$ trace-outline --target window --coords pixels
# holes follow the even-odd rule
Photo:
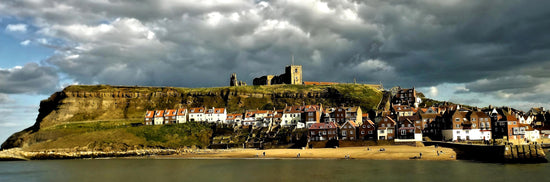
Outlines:
[[[472,118],[472,121],[476,121],[476,118]]]
[[[371,128],[371,126],[369,125],[366,126],[369,128]]]
[[[346,130],[343,130],[342,133],[342,135],[347,135],[347,134]]]
[[[457,128],[460,128],[460,125],[458,124],[457,123],[455,127]]]
[[[365,134],[365,131],[361,131],[361,134]]]
[[[460,131],[456,131],[457,134],[460,134]]]
[[[384,134],[385,131],[383,130],[379,130],[381,134]]]
[[[311,135],[315,135],[315,132],[313,131],[311,131]]]
[[[367,134],[372,134],[372,130],[371,130],[367,132],[369,133]]]
[[[393,133],[393,130],[391,129],[387,131],[389,132],[387,133]]]
[[[477,125],[476,124],[472,124],[472,126],[474,129]]]
[[[459,118],[455,118],[455,121],[458,122],[461,120]]]
[[[406,130],[401,130],[401,135],[405,135],[406,134]]]
[[[353,131],[348,132],[352,135],[353,135]]]
[[[366,125],[363,125],[362,128],[366,128]]]
[[[381,127],[385,127],[385,124],[381,124]]]
[[[469,134],[469,130],[466,130],[465,133],[468,134]]]
[[[323,135],[326,135],[326,131],[323,131]]]

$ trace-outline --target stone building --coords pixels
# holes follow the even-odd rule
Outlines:
[[[253,85],[266,85],[287,84],[295,84],[299,85],[303,84],[302,75],[302,65],[290,65],[285,67],[285,73],[277,76],[271,75],[267,75],[255,78],[253,81]]]
[[[232,73],[230,79],[230,86],[246,86],[246,82],[242,81],[238,81],[236,73]]]

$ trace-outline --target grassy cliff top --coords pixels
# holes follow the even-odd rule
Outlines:
[[[174,87],[161,87],[139,86],[121,86],[99,85],[75,85],[69,86],[64,89],[65,92],[109,92],[130,90],[134,92],[159,92],[168,90],[172,90],[184,93],[190,92],[199,93],[219,92],[223,90],[236,91],[240,93],[255,93],[262,94],[285,93],[297,93],[320,92],[328,91],[328,88],[332,88],[344,93],[348,93],[352,95],[361,93],[364,94],[377,94],[382,92],[370,85],[358,84],[337,84],[335,85],[286,85],[252,86],[226,87],[210,87],[196,88]]]

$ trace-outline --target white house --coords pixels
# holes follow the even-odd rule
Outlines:
[[[155,112],[154,121],[154,125],[160,125],[164,124],[164,110],[156,110]]]
[[[205,121],[205,108],[201,108],[203,107],[199,108],[193,108],[189,109],[188,117],[190,122],[196,122]]]
[[[226,109],[224,108],[216,108],[212,107],[211,109],[207,109],[205,113],[205,121],[209,122],[210,123],[226,123],[227,115]]]
[[[182,108],[177,110],[177,115],[176,117],[177,123],[185,123],[187,122],[188,110],[186,108]]]
[[[302,122],[302,118],[303,108],[302,106],[287,106],[283,111],[282,123],[280,124],[283,126],[296,126],[299,125],[297,124]],[[305,123],[304,125],[300,125],[301,127],[305,127]]]

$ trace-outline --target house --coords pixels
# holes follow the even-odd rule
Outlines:
[[[321,121],[322,109],[321,105],[306,105],[305,107],[304,105],[303,116],[305,118],[303,118],[308,128],[314,123],[318,123]]]
[[[298,124],[303,122],[302,119],[303,107],[301,106],[287,106],[283,111],[283,115],[281,125],[284,126],[288,127],[293,126],[297,126]]]
[[[227,114],[226,109],[224,108],[217,108],[213,107],[208,109],[205,111],[205,121],[210,122],[208,123],[213,123],[226,124]]]
[[[198,108],[193,108],[189,109],[189,113],[188,114],[190,123],[191,122],[197,122],[206,121],[205,114],[205,108],[200,107]]]
[[[177,114],[176,119],[177,123],[185,123],[187,122],[187,118],[188,112],[186,108],[181,108],[177,110]]]
[[[160,125],[164,124],[164,110],[156,110],[155,112],[154,121],[154,125]]]
[[[234,124],[238,126],[242,125],[243,115],[244,114],[227,114],[226,123],[229,124]]]
[[[429,131],[425,129],[427,129],[429,124],[435,121],[438,116],[442,116],[438,113],[432,113],[424,112],[426,113],[422,113],[418,114],[420,121],[421,119],[420,125],[415,125],[417,128],[422,130],[424,134],[429,132]]]
[[[362,124],[362,111],[360,107],[358,106],[354,106],[352,107],[339,107],[334,110],[334,116],[335,120],[338,124],[342,124],[346,122],[348,120],[354,121],[355,123]]]
[[[395,139],[395,132],[396,124],[397,124],[393,119],[388,116],[384,116],[378,123],[377,128],[377,132],[378,140],[391,140]]]
[[[393,105],[391,109],[392,115],[396,115],[397,117],[406,116],[412,116],[416,111],[411,107],[407,105],[403,105],[395,104],[397,105]]]
[[[167,109],[166,111],[165,109],[164,116],[164,124],[175,124],[176,122],[176,120],[177,110],[173,109]]]
[[[519,127],[524,129],[520,129],[520,131],[524,131],[524,139],[526,143],[536,141],[540,139],[541,138],[540,131],[533,128],[531,125],[527,124],[521,124],[520,122]]]
[[[357,138],[357,126],[353,121],[349,120],[348,119],[340,128],[340,132],[341,140],[356,140]]]
[[[417,97],[415,88],[414,87],[410,89],[404,89],[398,88],[396,94],[393,99],[393,104],[405,105],[416,108],[422,102],[420,98],[418,97]]]
[[[308,132],[309,140],[312,141],[336,140],[338,139],[338,125],[334,122],[330,122],[326,123],[315,123],[309,128]]]
[[[489,116],[483,112],[479,111],[470,111],[467,115],[471,123],[470,130],[470,139],[473,140],[481,140],[488,141],[490,140],[492,136],[491,129],[491,121]]]
[[[398,131],[396,135],[397,135],[396,139],[414,139],[415,137],[415,129],[414,122],[410,120],[407,118],[403,119],[402,119],[397,122],[397,131]]]
[[[336,122],[335,117],[335,112],[334,114],[335,108],[325,108],[322,113],[321,118],[322,121],[325,122]]]
[[[507,125],[507,139],[508,141],[516,144],[521,144],[524,139],[525,132],[525,128],[521,128],[517,119],[517,118],[511,115],[507,115],[505,124]]]
[[[358,131],[358,139],[363,140],[375,140],[376,138],[376,125],[370,120],[364,120],[363,124],[360,125]]]
[[[154,111],[146,111],[144,123],[144,125],[153,125],[154,115],[155,114]]]

